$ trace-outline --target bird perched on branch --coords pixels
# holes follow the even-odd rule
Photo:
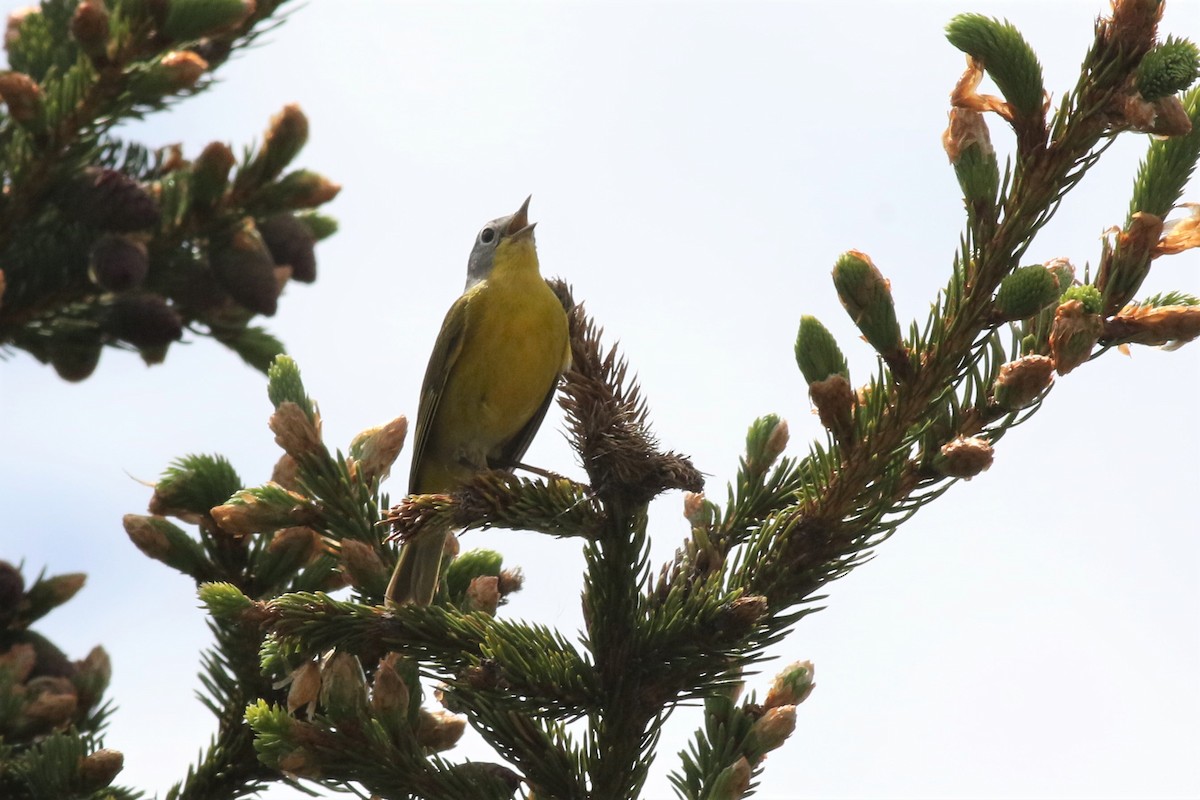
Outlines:
[[[465,290],[447,313],[433,349],[423,383],[418,411],[409,488],[410,494],[453,492],[479,470],[514,467],[523,456],[543,420],[560,376],[571,360],[567,318],[562,303],[540,274],[534,236],[535,223],[528,223],[529,197],[514,214],[491,221],[479,231],[469,258]],[[447,530],[433,526],[405,541],[385,596],[390,604],[428,605],[436,593]]]

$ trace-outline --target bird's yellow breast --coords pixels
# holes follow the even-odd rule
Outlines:
[[[570,357],[566,316],[560,301],[540,276],[532,240],[498,249],[494,268],[487,279],[469,290],[464,312],[466,317],[461,347],[446,379],[430,434],[419,483],[441,492],[451,487],[459,476],[487,466],[488,461],[496,459],[543,405]],[[435,489],[434,484],[449,484]]]

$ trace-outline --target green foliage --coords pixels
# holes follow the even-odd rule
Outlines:
[[[963,14],[956,17],[946,26],[947,38],[953,46],[981,62],[985,70],[993,79],[1005,98],[1021,116],[1032,117],[1040,114],[1045,94],[1041,66],[1033,50],[1018,30],[1010,23],[976,14]]]
[[[1200,86],[1196,86],[1181,99],[1183,107],[1191,123],[1191,130],[1188,134],[1152,141],[1136,176],[1126,224],[1126,228],[1136,212],[1146,212],[1161,218],[1165,217],[1181,198],[1185,187],[1193,174],[1200,155]]]
[[[314,214],[295,221],[291,233],[266,242],[258,229],[285,212],[311,210],[335,197],[340,187],[308,169],[283,175],[307,140],[307,122],[299,108],[288,106],[270,121],[261,144],[229,179],[236,163],[229,145],[215,141],[190,161],[176,144],[154,149],[114,137],[113,126],[155,112],[208,87],[219,64],[266,29],[282,0],[176,0],[166,3],[47,0],[10,27],[6,42],[13,71],[0,74],[0,95],[9,113],[0,115],[0,174],[6,189],[0,204],[0,260],[4,289],[0,301],[0,350],[21,349],[53,367],[65,380],[80,381],[93,374],[106,348],[135,349],[147,364],[160,363],[185,332],[217,339],[261,371],[283,350],[279,342],[251,322],[256,315],[271,316],[288,279],[311,283],[317,274],[313,244],[336,227],[329,218]]]
[[[1100,313],[1103,303],[1101,293],[1093,285],[1070,286],[1061,296],[1060,303],[1065,303],[1075,299],[1081,302],[1086,313],[1093,314]]]
[[[846,360],[835,339],[825,326],[815,317],[804,315],[801,319],[794,349],[797,364],[805,380],[811,384],[838,373],[849,380],[849,370]]]

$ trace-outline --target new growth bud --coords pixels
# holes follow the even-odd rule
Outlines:
[[[1148,52],[1139,65],[1136,76],[1137,90],[1145,100],[1154,100],[1186,90],[1195,82],[1200,72],[1200,50],[1190,41],[1169,36],[1166,41]]]
[[[833,272],[833,281],[840,300],[866,341],[871,344],[892,368],[898,378],[906,377],[907,355],[904,349],[889,284],[866,254],[856,251],[848,251],[837,260]]]
[[[942,446],[939,454],[934,463],[939,472],[948,477],[964,479],[968,480],[986,470],[991,466],[993,459],[993,450],[989,442],[979,437],[964,437],[960,436]]]
[[[815,688],[813,662],[805,660],[794,662],[776,676],[763,704],[765,708],[769,709],[781,706],[795,706],[804,702]]]
[[[0,97],[8,107],[10,117],[19,123],[26,124],[33,122],[40,118],[43,108],[43,95],[40,86],[29,76],[19,72],[0,72]]]
[[[1069,299],[1058,306],[1049,337],[1050,348],[1056,371],[1061,375],[1067,374],[1088,359],[1103,330],[1103,321],[1098,314],[1087,312],[1081,300]]]
[[[1002,365],[993,387],[993,396],[998,406],[1007,411],[1014,411],[1026,407],[1035,401],[1049,387],[1053,380],[1054,365],[1051,358],[1040,355],[1028,355]]]
[[[849,374],[847,362],[835,339],[825,326],[815,317],[806,315],[801,318],[794,349],[796,361],[806,382],[810,385],[836,374],[849,379]]]
[[[796,728],[796,706],[792,704],[770,707],[754,724],[746,741],[746,753],[751,762],[757,764],[769,752],[783,745]]]
[[[102,58],[105,54],[110,37],[109,14],[100,0],[83,0],[76,7],[70,23],[70,32],[84,53],[94,60]]]
[[[1019,268],[1002,280],[994,300],[994,320],[998,322],[1028,319],[1056,300],[1061,292],[1057,278],[1053,272],[1045,266],[1039,264]]]
[[[356,460],[360,479],[369,484],[380,482],[388,477],[390,470],[402,449],[407,433],[407,418],[401,416],[381,426],[361,432],[351,443],[349,450],[350,456]]]

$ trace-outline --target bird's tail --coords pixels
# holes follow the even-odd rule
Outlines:
[[[420,606],[428,606],[432,601],[437,588],[448,531],[440,526],[420,532],[402,546],[397,564],[385,595],[388,607],[410,603]]]

